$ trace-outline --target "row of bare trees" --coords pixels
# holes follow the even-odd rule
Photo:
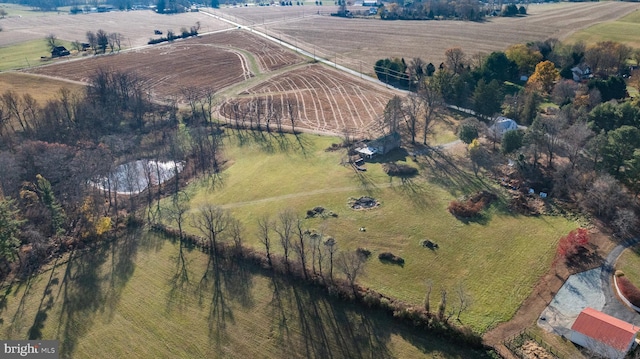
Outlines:
[[[282,133],[285,127],[289,127],[294,134],[299,118],[299,114],[296,101],[289,98],[275,99],[271,97],[256,97],[252,101],[246,102],[236,101],[228,103],[223,106],[223,111],[230,120],[234,127],[239,129],[241,128],[253,130],[264,130],[268,132],[275,131]]]

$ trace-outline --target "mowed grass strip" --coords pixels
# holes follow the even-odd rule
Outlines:
[[[637,10],[617,20],[596,24],[573,34],[566,39],[567,42],[575,42],[582,41],[588,44],[594,44],[603,41],[614,41],[622,43],[635,48],[640,48],[640,11]]]
[[[383,172],[379,163],[366,163],[367,172],[356,172],[352,168],[339,165],[345,151],[329,152],[324,151],[336,138],[302,135],[300,140],[305,144],[305,152],[297,147],[295,138],[286,136],[291,146],[280,150],[274,138],[271,147],[260,141],[248,140],[241,146],[232,135],[224,150],[233,164],[220,175],[222,179],[214,189],[197,182],[187,190],[192,199],[190,216],[196,215],[198,208],[207,203],[220,205],[230,210],[245,225],[245,242],[261,250],[257,237],[257,219],[265,215],[275,218],[280,211],[290,208],[303,218],[307,210],[320,206],[336,213],[338,218],[304,220],[310,229],[321,230],[336,238],[340,250],[354,250],[359,247],[369,248],[373,254],[367,266],[367,273],[359,282],[387,294],[420,305],[424,300],[427,280],[433,281],[432,308],[437,308],[441,287],[449,291],[449,309],[456,307],[456,291],[461,286],[474,302],[461,317],[462,322],[482,333],[497,323],[508,320],[531,291],[538,278],[549,268],[559,238],[578,225],[559,217],[527,217],[509,214],[502,203],[494,204],[479,221],[464,223],[447,212],[448,203],[458,196],[494,186],[435,157],[420,157],[417,162],[400,157],[407,164],[421,168],[419,177],[407,180],[391,179]],[[347,206],[349,197],[372,196],[381,201],[381,207],[372,210],[354,211]],[[405,259],[404,267],[380,263],[378,254],[387,250]],[[440,248],[434,251],[422,247],[420,241],[429,239],[439,244]],[[192,233],[198,233],[196,229],[187,226]]]
[[[44,272],[23,283],[3,288],[1,292],[4,305],[1,312],[0,337],[8,339],[40,338],[61,340],[61,358],[290,358],[402,357],[408,358],[483,358],[483,353],[473,352],[437,338],[395,324],[386,316],[366,311],[356,306],[329,299],[314,289],[289,284],[277,278],[272,278],[255,269],[231,264],[208,267],[208,257],[198,251],[185,250],[182,263],[177,245],[155,234],[132,235],[84,253],[73,253]],[[186,276],[180,276],[183,262]]]

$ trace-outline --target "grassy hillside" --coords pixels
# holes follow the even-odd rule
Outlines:
[[[42,39],[28,41],[15,45],[0,47],[0,71],[33,67],[42,65],[47,61],[51,61],[51,54],[44,38]],[[71,43],[67,41],[59,41],[58,42],[60,46],[64,46],[68,49],[71,49]],[[42,60],[42,57],[46,57],[47,59]]]
[[[636,10],[628,15],[617,20],[597,24],[579,31],[573,34],[566,39],[567,42],[572,42],[583,41],[588,44],[604,41],[613,41],[620,42],[635,48],[640,48],[640,11]]]
[[[84,90],[84,86],[68,82],[27,74],[15,72],[5,72],[0,74],[0,88],[2,92],[9,90],[14,91],[20,95],[28,93],[42,106],[50,99],[58,97],[61,88],[66,88],[74,92],[78,92]]]
[[[226,154],[233,164],[223,173],[213,189],[211,183],[196,182],[187,189],[191,199],[192,215],[205,203],[217,204],[229,209],[245,224],[245,241],[261,250],[257,237],[257,218],[267,213],[274,217],[282,210],[292,208],[301,216],[314,207],[321,206],[336,213],[338,218],[305,220],[310,229],[323,229],[329,235],[335,237],[341,250],[352,250],[364,246],[373,252],[361,284],[419,305],[424,301],[425,281],[432,280],[435,289],[431,299],[433,307],[439,302],[441,287],[449,292],[450,308],[457,306],[456,293],[461,286],[474,302],[461,317],[462,322],[482,332],[499,322],[508,320],[526,297],[541,274],[548,268],[554,254],[558,238],[575,228],[576,224],[559,217],[527,217],[510,214],[501,201],[490,208],[479,221],[466,223],[454,218],[446,209],[450,201],[462,195],[493,187],[492,183],[481,180],[449,162],[447,157],[425,156],[414,162],[400,154],[395,157],[421,169],[420,176],[407,180],[391,179],[383,172],[379,163],[368,163],[366,172],[356,172],[350,167],[339,165],[344,152],[326,152],[325,148],[339,139],[308,135],[299,136],[300,142],[291,136],[248,140],[245,133],[245,140],[242,144],[234,134],[226,143]],[[352,210],[347,204],[349,197],[372,196],[382,202],[379,208],[362,211]],[[383,264],[377,258],[378,253],[388,251],[405,258],[405,266]],[[439,249],[432,251],[421,246],[420,241],[429,239],[439,244]]]
[[[61,340],[61,358],[329,358],[393,358],[481,358],[484,354],[469,351],[432,337],[394,324],[389,318],[354,306],[328,299],[313,289],[289,284],[279,279],[269,277],[255,269],[233,265],[208,266],[208,257],[197,251],[185,251],[182,263],[177,245],[157,235],[139,232],[89,251],[72,253],[54,264],[49,270],[22,283],[3,288],[0,294],[0,337],[8,339],[40,338]]]

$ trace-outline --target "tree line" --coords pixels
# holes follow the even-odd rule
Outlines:
[[[304,218],[288,208],[272,215],[264,215],[256,218],[257,228],[255,235],[261,244],[262,251],[244,246],[245,227],[227,211],[217,206],[208,204],[198,208],[193,216],[186,217],[188,197],[184,192],[173,194],[172,206],[166,213],[175,230],[161,223],[154,224],[153,228],[178,240],[180,257],[186,248],[197,247],[209,255],[209,266],[216,266],[218,262],[233,261],[245,265],[250,263],[277,275],[322,288],[330,295],[349,301],[361,304],[373,309],[385,311],[394,318],[411,326],[441,335],[451,340],[474,348],[483,349],[481,338],[467,327],[455,324],[452,319],[460,320],[460,315],[469,308],[471,301],[462,284],[449,293],[445,288],[440,288],[440,300],[436,306],[431,306],[433,283],[426,281],[425,302],[420,306],[413,306],[360,285],[357,281],[365,272],[370,253],[364,250],[351,251],[339,248],[339,241],[327,233],[323,226],[316,230],[309,228]],[[198,231],[200,236],[186,234],[183,229],[186,222]],[[187,262],[182,260],[180,272],[187,273]]]

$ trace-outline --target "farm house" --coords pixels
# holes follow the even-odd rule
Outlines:
[[[371,158],[377,154],[383,155],[388,153],[393,150],[400,147],[401,141],[401,137],[398,132],[394,132],[390,134],[376,139],[371,141],[367,145],[356,148],[356,151],[364,158]]]
[[[571,328],[569,338],[572,342],[588,349],[593,352],[608,358],[615,359],[624,358],[629,351],[637,345],[636,340],[640,327],[631,324],[591,308],[585,308],[579,315]]]
[[[507,131],[517,130],[518,127],[516,122],[513,120],[502,116],[498,116],[495,121],[494,124],[489,127],[489,131],[496,137],[501,138]]]

